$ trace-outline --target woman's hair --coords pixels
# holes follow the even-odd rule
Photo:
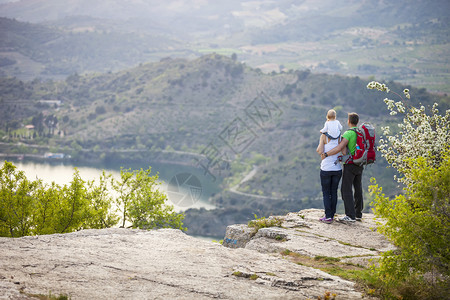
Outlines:
[[[336,118],[336,111],[334,109],[330,109],[327,113],[327,120],[335,120]]]

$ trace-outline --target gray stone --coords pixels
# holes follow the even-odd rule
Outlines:
[[[285,241],[289,239],[288,232],[285,230],[281,228],[277,227],[271,227],[267,228],[263,228],[259,229],[257,233],[255,234],[254,239],[265,237],[271,239],[273,239],[279,241]]]
[[[191,237],[178,230],[168,229],[150,231],[115,228],[117,229],[86,230],[73,233],[17,238],[0,238],[0,288],[0,299],[28,299],[29,295],[67,294],[71,299],[230,299],[316,299],[327,291],[333,292],[347,299],[360,299],[363,295],[355,289],[353,283],[315,269],[291,263],[277,255],[261,253],[244,248],[230,249],[219,244]],[[261,238],[279,243],[283,243],[266,237]]]
[[[224,239],[223,240],[223,246],[231,248],[244,248],[247,243],[249,242],[256,232],[255,228],[248,226],[244,224],[234,224],[236,225],[231,225],[227,227]]]

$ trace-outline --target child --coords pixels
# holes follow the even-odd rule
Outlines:
[[[327,113],[327,120],[324,125],[324,127],[319,131],[322,133],[319,142],[319,144],[316,150],[319,154],[322,154],[324,150],[325,138],[329,138],[333,140],[335,139],[339,139],[340,137],[341,131],[343,127],[342,127],[341,123],[337,120],[336,119],[336,112],[334,109],[330,109]]]

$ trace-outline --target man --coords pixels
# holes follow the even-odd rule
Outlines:
[[[344,202],[345,214],[347,215],[337,220],[344,222],[355,222],[355,220],[361,221],[362,215],[363,204],[362,179],[363,167],[351,163],[344,164],[341,188],[341,195]],[[357,113],[348,113],[348,126],[350,129],[343,133],[341,142],[334,148],[327,152],[321,154],[322,159],[346,150],[347,145],[351,155],[355,154],[357,134],[352,128],[356,128],[359,121],[359,117]],[[353,195],[352,186],[355,190]]]

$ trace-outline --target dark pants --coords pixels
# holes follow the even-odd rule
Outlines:
[[[326,218],[333,218],[336,212],[337,200],[337,192],[340,179],[342,175],[342,171],[325,171],[321,170],[320,172],[321,184],[322,186],[323,200]]]
[[[343,175],[341,189],[341,195],[344,203],[345,213],[349,218],[355,219],[355,217],[362,218],[363,201],[362,184],[362,179],[363,167],[352,164],[343,164]],[[354,192],[353,194],[352,188],[354,188]]]

